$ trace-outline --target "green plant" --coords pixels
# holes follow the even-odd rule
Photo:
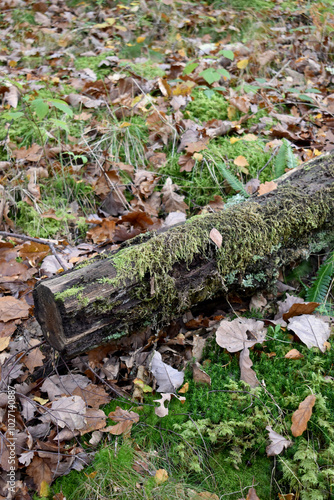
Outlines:
[[[326,303],[332,287],[333,287],[334,273],[334,250],[332,250],[323,264],[319,268],[315,277],[312,284],[306,293],[306,300],[312,302],[318,302],[324,304]]]
[[[295,168],[297,165],[297,158],[294,154],[290,143],[284,138],[282,141],[282,144],[276,156],[275,161],[275,177],[277,178],[284,174],[286,168],[291,169]]]

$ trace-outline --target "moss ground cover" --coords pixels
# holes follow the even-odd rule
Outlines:
[[[124,439],[115,454],[115,437],[97,454],[92,466],[83,473],[72,472],[68,477],[56,482],[54,491],[63,491],[67,499],[79,499],[83,490],[90,491],[86,498],[100,498],[98,494],[118,498],[132,498],[130,491],[116,492],[111,485],[120,480],[118,476],[128,474],[129,487],[139,480],[135,472],[129,472],[133,458],[133,443],[140,450],[148,454],[156,468],[165,468],[173,480],[174,487],[182,481],[183,495],[179,498],[187,498],[187,489],[207,490],[219,495],[226,494],[234,500],[240,498],[240,492],[255,480],[257,493],[260,498],[276,498],[278,493],[285,494],[295,490],[304,499],[318,498],[323,499],[330,498],[333,471],[328,461],[333,459],[333,425],[334,405],[332,371],[334,356],[332,349],[321,355],[319,350],[294,343],[285,332],[278,328],[269,328],[267,341],[262,345],[256,345],[251,355],[258,378],[263,381],[263,386],[252,390],[248,385],[239,381],[240,372],[237,355],[232,355],[221,349],[213,339],[207,343],[203,365],[212,382],[211,387],[194,383],[190,367],[186,372],[186,382],[190,383],[184,405],[174,398],[171,403],[169,415],[161,419],[154,414],[153,405],[158,396],[146,396],[140,415],[140,423],[132,429],[131,440]],[[303,399],[311,393],[316,394],[316,405],[306,433],[294,439],[290,434],[291,416]],[[268,425],[295,443],[286,452],[275,459],[265,456],[269,438],[266,429]],[[140,477],[141,488],[135,495],[139,498],[168,498],[172,485],[149,492],[150,478]],[[297,360],[286,359],[285,355],[293,348],[297,348],[304,357]],[[129,405],[115,400],[105,408],[106,415],[118,405],[129,410]],[[98,483],[107,469],[111,472],[110,482]],[[96,489],[100,483],[100,494]],[[135,403],[131,409],[136,410]]]

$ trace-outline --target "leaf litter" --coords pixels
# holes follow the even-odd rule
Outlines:
[[[322,63],[332,43],[326,37],[314,42],[314,49],[310,54],[308,37],[298,36],[298,43],[287,47],[279,32],[271,31],[278,47],[284,44],[285,50],[260,50],[252,43],[231,43],[228,39],[212,44],[209,39],[202,43],[189,28],[201,24],[208,14],[222,21],[221,29],[233,29],[234,12],[226,10],[224,16],[209,6],[183,4],[178,21],[181,33],[184,19],[188,19],[185,39],[194,45],[195,62],[187,75],[188,56],[184,46],[171,55],[163,53],[166,77],[146,78],[134,67],[130,77],[124,73],[122,52],[126,43],[146,44],[146,35],[133,38],[137,25],[128,21],[136,12],[109,6],[104,9],[102,22],[97,22],[97,11],[91,10],[95,33],[87,36],[84,56],[73,42],[72,28],[85,29],[88,15],[81,6],[35,3],[32,14],[34,22],[18,23],[14,13],[20,2],[9,2],[3,16],[10,46],[1,55],[5,79],[1,90],[1,113],[13,113],[4,121],[2,141],[9,153],[1,163],[0,220],[4,231],[0,243],[0,356],[1,378],[0,413],[5,431],[6,383],[14,385],[21,407],[19,440],[26,448],[17,447],[17,458],[41,495],[56,477],[81,468],[93,458],[81,448],[66,444],[73,436],[91,432],[97,444],[104,432],[128,436],[140,418],[138,413],[117,408],[111,418],[117,423],[108,427],[100,407],[108,402],[116,392],[130,399],[134,379],[130,371],[142,365],[144,356],[131,342],[123,348],[123,358],[131,353],[132,367],[106,350],[72,361],[71,373],[56,375],[48,365],[51,352],[35,343],[44,338],[32,317],[33,310],[32,289],[38,278],[55,274],[103,251],[103,247],[113,250],[122,242],[145,231],[161,227],[173,213],[175,224],[184,221],[189,212],[187,193],[171,176],[161,176],[160,166],[165,166],[168,160],[162,148],[169,144],[185,154],[178,159],[181,173],[192,174],[215,138],[231,134],[237,145],[242,133],[251,142],[261,137],[272,142],[288,139],[295,147],[294,152],[301,162],[333,149],[333,102],[331,65]],[[175,397],[186,400],[175,393],[184,381],[184,370],[191,351],[199,363],[207,337],[215,333],[218,346],[239,357],[240,377],[251,389],[259,384],[252,360],[266,340],[265,322],[238,318],[228,322],[219,311],[208,318],[204,316],[190,320],[183,325],[184,344],[176,343],[178,350],[159,352],[164,342],[162,334],[156,353],[149,387],[156,383],[162,394],[155,411],[160,418],[169,414],[165,404]],[[91,185],[102,206],[102,211],[84,217],[86,225],[85,240],[78,245],[74,235],[55,234],[46,241],[25,241],[16,233],[10,182],[27,196],[27,205],[38,207],[42,220],[60,219],[43,202],[43,183],[64,166],[64,151],[78,157],[65,167],[76,182]],[[317,348],[325,357],[331,332],[329,320],[312,314],[318,303],[305,304],[303,299],[287,295],[287,300],[281,304],[276,320],[288,323],[288,330],[309,348]],[[91,137],[101,138],[109,129],[97,115],[109,103],[116,118],[123,117],[117,141],[121,141],[134,115],[145,119],[149,136],[146,149],[135,158],[121,158],[104,148],[96,153],[92,147]],[[76,138],[66,132],[67,123],[54,121],[65,134],[55,145],[53,128],[47,131],[48,142],[25,141],[24,145],[16,142],[15,116],[30,99],[34,102],[32,110],[37,120],[54,108],[85,125]],[[204,83],[207,91],[222,95],[229,105],[227,119],[196,122],[189,117],[185,108],[196,99],[192,91]],[[298,437],[307,429],[317,396],[306,396],[293,414],[291,434]],[[269,456],[277,455],[293,444],[269,428]],[[61,102],[42,97],[47,61],[54,61],[49,84]],[[240,168],[239,175],[248,175],[249,157],[235,153],[230,162]],[[78,57],[101,57],[95,69],[75,67],[74,62]],[[253,191],[262,194],[276,188],[274,181],[263,182],[245,177],[254,184]],[[260,123],[248,124],[249,114],[262,107],[268,114]],[[224,199],[216,193],[206,206],[211,210],[223,210]],[[42,54],[43,64],[27,69],[25,57]],[[55,26],[60,34],[44,46],[36,34],[41,33],[47,38]],[[230,82],[243,76],[244,91],[238,96]],[[17,28],[29,31],[30,48],[17,37]],[[212,383],[203,366],[195,364],[201,382]],[[277,102],[285,103],[283,95],[288,95],[288,114],[275,111]],[[319,27],[320,14],[316,5],[309,18]],[[285,355],[288,361],[301,359],[294,348]],[[84,213],[75,207],[73,214],[74,226]],[[163,38],[155,40],[161,54],[165,42]],[[219,249],[221,234],[210,235]],[[253,487],[247,492],[247,498],[258,498]],[[105,79],[100,72],[109,67],[114,69]],[[129,184],[133,198],[129,202],[125,195]],[[5,450],[0,458],[2,467],[6,470]],[[153,342],[142,338],[141,350]],[[252,302],[266,310],[266,301]],[[260,91],[247,91],[247,85],[259,87]],[[258,63],[265,78],[260,82]],[[282,71],[271,68],[275,60]],[[163,471],[158,473],[158,481],[166,477]],[[283,15],[278,4],[273,11]],[[224,57],[215,58],[220,49]],[[111,49],[118,55],[107,55]]]

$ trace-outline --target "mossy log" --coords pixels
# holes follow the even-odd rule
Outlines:
[[[115,253],[88,265],[42,281],[34,289],[35,313],[46,338],[52,346],[70,356],[82,353],[94,347],[113,342],[129,334],[135,334],[148,325],[158,328],[191,307],[213,297],[237,291],[249,294],[258,289],[268,288],[276,282],[279,269],[309,256],[311,252],[317,252],[328,246],[334,238],[334,154],[318,157],[279,179],[277,189],[267,194],[249,199],[240,204],[230,206],[221,212],[196,216],[188,220],[183,224],[160,233],[146,233]],[[220,248],[210,239],[209,234],[214,227],[222,234],[222,244]]]

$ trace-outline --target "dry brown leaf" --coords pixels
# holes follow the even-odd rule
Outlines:
[[[256,492],[255,488],[251,487],[248,492],[246,499],[247,500],[260,500]]]
[[[216,244],[218,248],[221,248],[222,242],[222,236],[220,232],[215,228],[212,228],[210,232],[210,239]]]
[[[277,184],[273,181],[268,181],[259,185],[258,196],[268,193],[277,188]]]
[[[268,430],[269,434],[269,438],[271,442],[266,448],[267,456],[275,456],[279,454],[284,450],[282,449],[286,449],[289,447],[294,443],[286,439],[281,435],[274,431],[271,427],[272,426],[267,426],[266,429]]]
[[[109,413],[108,418],[118,423],[116,425],[110,426],[103,430],[104,432],[108,432],[114,435],[120,435],[122,434],[129,435],[133,424],[139,421],[139,415],[135,412],[124,410],[118,406],[115,411]]]
[[[295,316],[303,315],[304,314],[308,315],[312,313],[320,304],[316,302],[309,302],[307,303],[295,303],[292,305],[287,313],[283,314],[283,319],[286,321],[291,318]]]
[[[312,410],[316,400],[316,395],[311,395],[306,397],[304,401],[300,403],[299,408],[293,413],[292,418],[292,423],[291,430],[292,434],[296,437],[301,436],[306,429],[307,428],[307,424],[310,419],[312,415]]]
[[[297,349],[293,349],[289,351],[284,357],[288,359],[300,359],[304,357]]]
[[[195,383],[205,384],[206,385],[211,386],[211,379],[209,375],[202,369],[201,365],[197,362],[196,361],[193,365],[193,379]]]
[[[0,317],[3,322],[7,322],[11,320],[27,318],[29,315],[29,309],[30,307],[24,299],[20,300],[10,296],[0,297]]]
[[[165,206],[165,209],[167,213],[178,211],[185,213],[188,208],[189,208],[187,204],[183,201],[185,196],[178,195],[175,191],[178,187],[172,183],[172,178],[168,177],[162,189],[163,198],[163,202]]]
[[[22,361],[28,369],[31,374],[35,368],[41,366],[44,364],[43,360],[45,357],[41,351],[39,347],[38,347],[28,352],[30,353],[28,353],[22,360]]]
[[[258,386],[259,384],[256,374],[252,368],[253,363],[252,362],[250,358],[249,348],[246,347],[241,351],[239,359],[239,364],[241,372],[240,379],[244,381],[250,385],[250,387],[254,388]]]

